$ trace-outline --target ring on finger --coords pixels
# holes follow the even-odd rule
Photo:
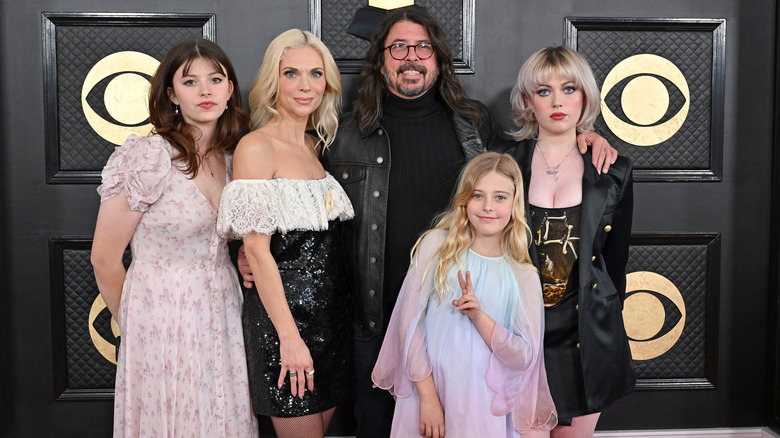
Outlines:
[[[310,376],[314,375],[315,370],[313,369],[305,373],[309,376]]]
[[[290,377],[293,378],[297,378],[298,373],[294,371],[291,371],[290,373]]]

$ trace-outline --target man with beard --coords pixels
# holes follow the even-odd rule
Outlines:
[[[410,261],[410,251],[419,234],[429,228],[435,215],[447,206],[461,168],[469,160],[488,149],[500,148],[500,136],[486,107],[479,102],[468,99],[455,75],[451,49],[439,24],[422,7],[410,6],[392,11],[374,32],[366,57],[367,63],[359,78],[358,98],[351,114],[345,114],[335,141],[323,155],[323,165],[343,185],[355,209],[355,219],[343,224],[343,235],[356,312],[354,388],[358,438],[390,436],[394,401],[388,392],[373,387],[370,375],[376,361],[390,316]],[[608,154],[613,161],[617,154],[604,143],[593,151],[603,163]],[[586,149],[586,139],[580,139],[581,149]],[[591,140],[602,141],[601,137],[593,136]]]

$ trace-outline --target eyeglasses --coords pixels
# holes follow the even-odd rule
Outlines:
[[[414,48],[415,53],[419,59],[424,60],[430,58],[434,52],[434,46],[428,43],[421,43],[414,45],[409,45],[402,43],[395,43],[384,48],[384,50],[389,49],[391,57],[396,60],[403,60],[408,56],[410,48]]]

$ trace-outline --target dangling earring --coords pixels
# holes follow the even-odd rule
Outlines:
[[[175,114],[177,114],[178,116],[179,112],[179,105],[175,105]]]

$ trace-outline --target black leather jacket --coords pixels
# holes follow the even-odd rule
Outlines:
[[[583,156],[585,167],[582,182],[582,197],[580,219],[580,238],[578,258],[572,269],[577,271],[569,276],[569,288],[578,287],[577,324],[578,341],[576,353],[580,355],[583,371],[585,398],[589,413],[602,411],[616,400],[632,392],[635,385],[635,373],[622,315],[626,289],[626,265],[628,260],[633,214],[633,185],[631,160],[620,156],[606,174],[599,174],[591,163],[592,156],[589,150]],[[498,148],[514,157],[522,169],[525,192],[527,220],[530,224],[528,193],[531,176],[531,164],[536,144],[535,140],[525,140],[518,143],[508,142]],[[532,238],[529,250],[534,263],[538,262],[535,243]],[[558,376],[547,375],[551,381]]]
[[[341,184],[352,202],[355,213],[355,218],[342,224],[343,240],[354,301],[357,323],[375,333],[381,333],[389,315],[383,315],[383,287],[385,242],[388,237],[385,233],[387,217],[387,198],[391,161],[390,138],[378,123],[366,137],[361,134],[351,114],[344,115],[334,143],[323,154],[322,161],[324,166]],[[497,136],[497,131],[486,107],[479,102],[482,114],[479,130],[471,117],[452,112],[451,116],[464,153],[469,160],[486,150]]]

